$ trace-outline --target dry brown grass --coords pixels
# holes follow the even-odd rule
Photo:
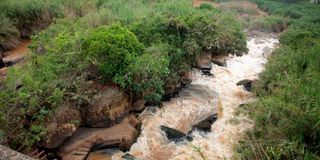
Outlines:
[[[198,7],[202,4],[207,3],[212,4],[215,8],[217,4],[218,3],[216,3],[211,0],[193,0],[192,4],[193,4],[194,7]]]
[[[229,10],[239,12],[241,14],[247,14],[255,16],[263,15],[267,15],[266,13],[261,11],[258,7],[257,4],[252,3],[248,1],[234,1],[230,2],[225,2],[217,4],[218,8],[225,10]]]

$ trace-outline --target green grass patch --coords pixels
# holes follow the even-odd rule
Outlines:
[[[260,75],[261,79],[259,83],[255,86],[255,91],[258,96],[258,101],[253,104],[247,105],[244,110],[254,120],[255,124],[254,128],[247,133],[243,140],[237,148],[236,153],[236,159],[316,159],[320,159],[320,98],[320,80],[320,56],[319,52],[320,48],[319,25],[318,16],[320,13],[320,6],[315,6],[304,2],[298,3],[289,3],[258,0],[257,4],[273,15],[282,16],[289,16],[290,28],[280,35],[281,47],[275,50],[268,63],[264,72]],[[301,16],[292,16],[296,12],[301,12]]]

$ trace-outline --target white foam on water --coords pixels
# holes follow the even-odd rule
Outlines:
[[[210,91],[218,93],[221,104],[221,112],[217,121],[212,126],[211,132],[204,134],[197,131],[193,133],[193,142],[183,142],[178,144],[168,141],[159,127],[161,124],[181,131],[185,133],[196,123],[218,111],[217,97],[201,97],[197,96],[185,98],[176,98],[164,103],[162,109],[157,112],[152,116],[146,119],[142,123],[142,131],[136,143],[131,148],[129,153],[141,160],[166,160],[170,159],[175,160],[203,159],[202,156],[210,160],[221,159],[230,159],[233,155],[233,147],[238,141],[243,132],[252,126],[252,122],[242,115],[235,116],[234,112],[240,104],[247,103],[255,99],[252,93],[245,91],[242,86],[237,86],[236,83],[244,79],[258,79],[258,74],[263,71],[269,53],[264,53],[267,49],[271,50],[275,48],[279,42],[276,38],[265,37],[253,38],[247,41],[247,45],[249,53],[240,57],[230,56],[226,58],[227,67],[221,67],[213,64],[212,73],[214,77],[203,76],[200,71],[194,70],[192,76],[192,85],[198,85],[206,87]],[[196,148],[201,149],[196,152]]]

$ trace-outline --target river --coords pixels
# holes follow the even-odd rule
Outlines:
[[[254,124],[246,117],[242,115],[236,115],[234,114],[239,105],[252,102],[255,98],[253,94],[245,90],[243,86],[237,86],[236,83],[244,79],[249,79],[254,80],[258,79],[258,75],[262,72],[267,61],[267,58],[279,42],[275,35],[258,33],[255,37],[248,38],[247,45],[249,53],[240,57],[234,56],[226,57],[227,67],[222,67],[214,64],[211,73],[215,76],[205,76],[198,70],[194,69],[192,72],[192,82],[191,87],[185,89],[186,97],[183,92],[181,97],[172,99],[171,101],[164,103],[161,109],[157,109],[157,112],[148,116],[143,120],[141,133],[136,143],[131,147],[130,154],[142,160],[165,160],[172,159],[177,160],[200,159],[206,159],[210,160],[219,159],[230,159],[233,155],[233,147],[237,142],[242,134]],[[164,125],[178,130],[187,133],[193,125],[215,113],[218,113],[218,118],[216,122],[212,124],[211,132],[205,133],[198,131],[192,133],[193,141],[190,142],[186,141],[178,143],[170,142],[161,130],[159,126]],[[113,159],[117,159],[115,154]]]

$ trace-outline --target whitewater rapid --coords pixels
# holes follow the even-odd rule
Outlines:
[[[216,159],[230,159],[233,155],[233,147],[238,141],[243,132],[252,126],[252,122],[243,115],[239,115],[235,116],[234,113],[240,104],[248,103],[254,100],[254,95],[243,88],[243,86],[237,86],[236,83],[244,79],[249,79],[253,80],[258,79],[258,74],[262,72],[267,61],[267,58],[271,52],[278,44],[278,39],[274,36],[257,36],[250,38],[247,42],[249,53],[240,57],[232,56],[224,57],[228,67],[222,67],[214,64],[211,73],[215,76],[205,76],[198,70],[194,69],[192,72],[192,82],[191,86],[195,86],[199,90],[194,91],[191,89],[184,91],[192,93],[187,96],[182,96],[163,103],[161,109],[157,108],[155,113],[150,112],[142,121],[142,131],[136,143],[131,147],[130,154],[141,160],[178,160],[201,159],[215,160]],[[218,113],[218,120],[212,124],[211,132],[204,134],[198,131],[192,133],[193,141],[189,142],[185,141],[181,143],[170,142],[159,128],[161,124],[181,131],[185,133],[189,131],[193,125],[215,113]],[[112,159],[117,159],[116,156]]]

